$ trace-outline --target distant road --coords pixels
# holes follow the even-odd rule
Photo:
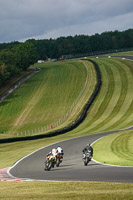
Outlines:
[[[129,55],[123,56],[125,55],[121,56],[111,56],[114,57],[118,57],[127,59],[132,60],[133,60],[133,56],[127,56]]]

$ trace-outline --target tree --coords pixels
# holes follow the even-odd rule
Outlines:
[[[10,74],[7,70],[7,68],[5,64],[4,63],[0,63],[0,86],[2,86],[5,82],[5,81],[9,79],[10,75]]]
[[[26,70],[29,66],[35,63],[38,59],[38,55],[33,44],[32,44],[28,42],[24,42],[26,43],[22,43],[13,47],[13,52],[15,56],[15,62],[16,66],[22,70]]]
[[[11,78],[19,73],[21,72],[19,71],[27,70],[28,67],[33,64],[38,60],[38,55],[35,48],[33,44],[26,42],[24,43],[20,43],[16,45],[12,48],[7,49],[7,48],[0,51],[0,86],[2,86],[5,82],[7,80],[11,79]]]

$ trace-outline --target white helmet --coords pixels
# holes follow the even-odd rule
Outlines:
[[[55,154],[57,153],[57,150],[56,149],[52,149],[52,153]]]

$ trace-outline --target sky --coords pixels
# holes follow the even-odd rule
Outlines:
[[[109,31],[116,31],[114,30],[123,31],[133,27],[133,0],[0,0],[0,43],[17,41],[21,41],[23,42],[28,39],[48,39],[50,38],[55,39],[59,37],[63,36],[88,35],[93,35],[97,33],[101,34],[102,32]]]

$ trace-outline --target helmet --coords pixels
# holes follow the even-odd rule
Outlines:
[[[56,149],[52,149],[52,155],[54,152],[54,154],[58,151]]]
[[[90,144],[85,145],[88,146],[90,146]]]

